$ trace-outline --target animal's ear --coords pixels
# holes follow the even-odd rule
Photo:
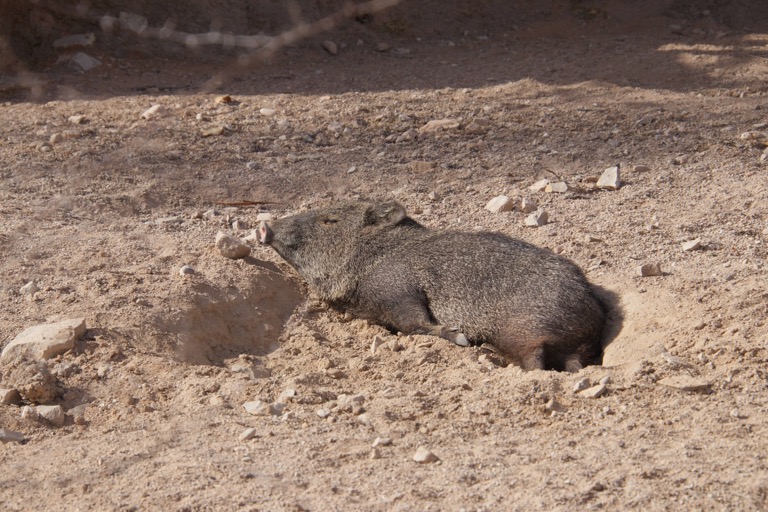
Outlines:
[[[382,227],[396,224],[403,220],[407,215],[406,211],[403,205],[395,201],[389,201],[376,204],[367,209],[365,215],[365,225],[374,225]]]

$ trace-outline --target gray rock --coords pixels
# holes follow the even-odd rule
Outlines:
[[[323,50],[324,48],[329,54],[333,55],[337,55],[338,51],[338,47],[337,44],[332,41],[328,40],[327,40],[322,43]]]
[[[549,183],[550,183],[548,179],[541,179],[529,187],[530,190],[535,192],[539,192],[544,191]]]
[[[608,387],[604,384],[599,384],[578,392],[578,395],[585,398],[590,398],[595,399],[601,397],[606,391]]]
[[[35,293],[39,291],[39,289],[37,285],[34,281],[30,281],[19,289],[19,293],[24,296],[28,296],[32,297]]]
[[[24,406],[21,410],[20,417],[25,420],[30,421],[39,421],[39,416],[35,407],[33,406]]]
[[[148,120],[163,117],[167,114],[167,110],[164,106],[159,104],[155,104],[148,109],[143,112],[140,117],[143,119]]]
[[[377,336],[374,336],[372,341],[370,351],[371,349],[371,353],[375,355],[380,347],[385,344],[385,342],[380,336],[376,335]]]
[[[637,271],[639,276],[642,277],[663,276],[663,272],[659,264],[654,263],[652,264],[644,264],[639,267]]]
[[[699,238],[693,240],[685,242],[682,243],[682,250],[686,252],[702,249],[701,239],[697,239]]]
[[[678,375],[664,378],[658,381],[658,384],[671,388],[687,392],[698,391],[705,391],[710,389],[712,383],[701,379],[684,375]]]
[[[437,462],[439,459],[436,455],[426,448],[422,446],[418,447],[416,452],[413,456],[413,460],[418,463],[424,464]]]
[[[89,33],[85,34],[73,34],[59,38],[53,41],[53,47],[57,49],[63,49],[78,46],[90,46],[95,42],[96,38],[94,33]]]
[[[529,214],[535,211],[538,207],[538,202],[531,198],[524,197],[520,204],[520,209],[523,213],[527,213]]]
[[[19,393],[16,389],[8,388],[0,388],[0,404],[5,405],[16,405],[20,403],[21,397]]]
[[[237,238],[219,231],[215,239],[215,244],[220,253],[225,257],[232,259],[241,259],[247,257],[251,251],[250,247]]]
[[[76,318],[49,324],[45,324],[29,327],[16,336],[3,350],[0,356],[0,360],[7,360],[19,356],[24,356],[34,359],[48,359],[73,348],[76,340],[83,336],[86,330],[85,318]]]
[[[242,431],[238,438],[240,441],[246,441],[251,439],[255,437],[256,433],[256,429],[252,428],[246,428],[246,429]]]
[[[545,188],[545,192],[552,193],[563,193],[567,192],[571,189],[566,182],[558,182],[552,183],[547,184]]]
[[[598,188],[610,190],[616,190],[620,188],[621,184],[619,166],[613,166],[606,169],[602,174],[598,180],[596,185]]]
[[[68,122],[72,124],[78,125],[84,123],[86,120],[85,116],[81,115],[74,115],[69,117],[68,118]]]
[[[490,200],[485,206],[485,209],[493,213],[497,213],[511,211],[515,209],[515,203],[512,199],[505,195],[499,195]]]
[[[15,442],[16,443],[24,443],[25,441],[24,435],[18,432],[13,431],[2,428],[0,428],[0,442],[5,443]]]
[[[101,61],[89,55],[82,52],[78,52],[69,59],[83,71],[86,72],[100,65],[101,65]]]
[[[49,406],[42,405],[35,407],[39,418],[44,420],[54,426],[63,426],[65,419],[65,412],[62,406],[58,405]]]
[[[256,401],[245,402],[243,405],[244,409],[251,415],[266,416],[271,414],[270,405],[260,400],[254,400]]]
[[[316,411],[316,415],[320,417],[320,418],[324,418],[328,417],[331,413],[330,409],[325,408],[321,408]]]
[[[589,379],[587,378],[582,378],[574,385],[573,390],[574,393],[577,393],[586,389],[590,387],[591,384]]]
[[[539,209],[526,217],[524,221],[525,226],[530,227],[540,227],[548,223],[548,214],[544,209]]]
[[[194,268],[188,265],[185,265],[181,267],[180,266],[179,273],[181,276],[185,276],[195,274],[195,272]]]

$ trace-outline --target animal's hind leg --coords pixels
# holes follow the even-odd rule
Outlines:
[[[382,314],[382,320],[396,329],[407,334],[421,334],[437,336],[447,340],[459,346],[469,346],[470,342],[458,327],[448,327],[435,323],[427,306],[420,301],[411,299],[385,305],[379,304]]]

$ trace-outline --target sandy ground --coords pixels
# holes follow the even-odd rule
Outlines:
[[[276,59],[209,94],[200,89],[218,69],[214,63],[145,56],[129,59],[93,52],[104,64],[84,74],[59,63],[40,70],[48,98],[31,103],[17,90],[7,90],[0,108],[0,343],[4,344],[30,325],[85,316],[88,330],[72,350],[44,362],[56,399],[69,413],[61,428],[20,418],[21,404],[0,406],[0,427],[23,433],[27,443],[0,444],[0,507],[4,510],[630,510],[764,510],[768,505],[768,354],[766,242],[768,238],[768,32],[733,28],[702,12],[634,20],[569,16],[503,29],[425,35],[343,31],[329,35],[341,49],[333,57],[315,41],[283,50]],[[256,245],[246,260],[226,260],[212,245],[219,229],[246,238],[260,214],[284,215],[310,206],[355,197],[396,197],[420,221],[433,228],[499,231],[554,250],[579,264],[594,283],[614,293],[621,317],[602,364],[574,374],[518,370],[484,347],[460,348],[427,336],[400,336],[331,311],[308,296],[297,275],[269,249]],[[533,198],[549,213],[549,224],[525,228],[523,212],[490,213],[483,206],[499,194]],[[0,369],[0,384],[21,387],[43,374],[6,362]],[[596,190],[594,180],[608,167],[620,164],[623,186],[616,191]],[[608,377],[606,394],[596,399],[576,395],[572,388],[584,378],[595,384]],[[564,195],[528,189],[541,178],[570,184]],[[457,119],[458,127],[419,136],[419,128],[437,119]],[[271,413],[251,416],[242,404],[258,400],[273,405]],[[639,277],[638,266],[659,263],[663,276]],[[420,446],[440,459],[426,464],[412,460]],[[165,114],[142,120],[142,111],[162,104]],[[701,386],[694,392],[673,385],[684,378]],[[32,297],[18,291],[31,280],[40,288]],[[699,239],[697,250],[683,251],[683,243]],[[385,343],[372,353],[374,336]]]

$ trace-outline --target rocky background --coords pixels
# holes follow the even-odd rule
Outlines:
[[[40,2],[0,2],[2,42],[0,75],[0,314],[0,507],[4,510],[60,509],[149,510],[353,510],[764,509],[768,500],[766,379],[768,194],[768,28],[762,2],[409,2],[307,34],[290,31],[334,15],[343,2],[297,2],[300,13],[276,2]],[[402,202],[416,219],[434,228],[499,231],[549,248],[579,263],[590,279],[615,296],[612,335],[602,364],[574,374],[518,370],[485,346],[463,349],[427,336],[402,336],[331,311],[310,297],[294,272],[251,234],[259,221],[348,197],[392,197]],[[287,32],[301,36],[281,46],[274,37]]]

